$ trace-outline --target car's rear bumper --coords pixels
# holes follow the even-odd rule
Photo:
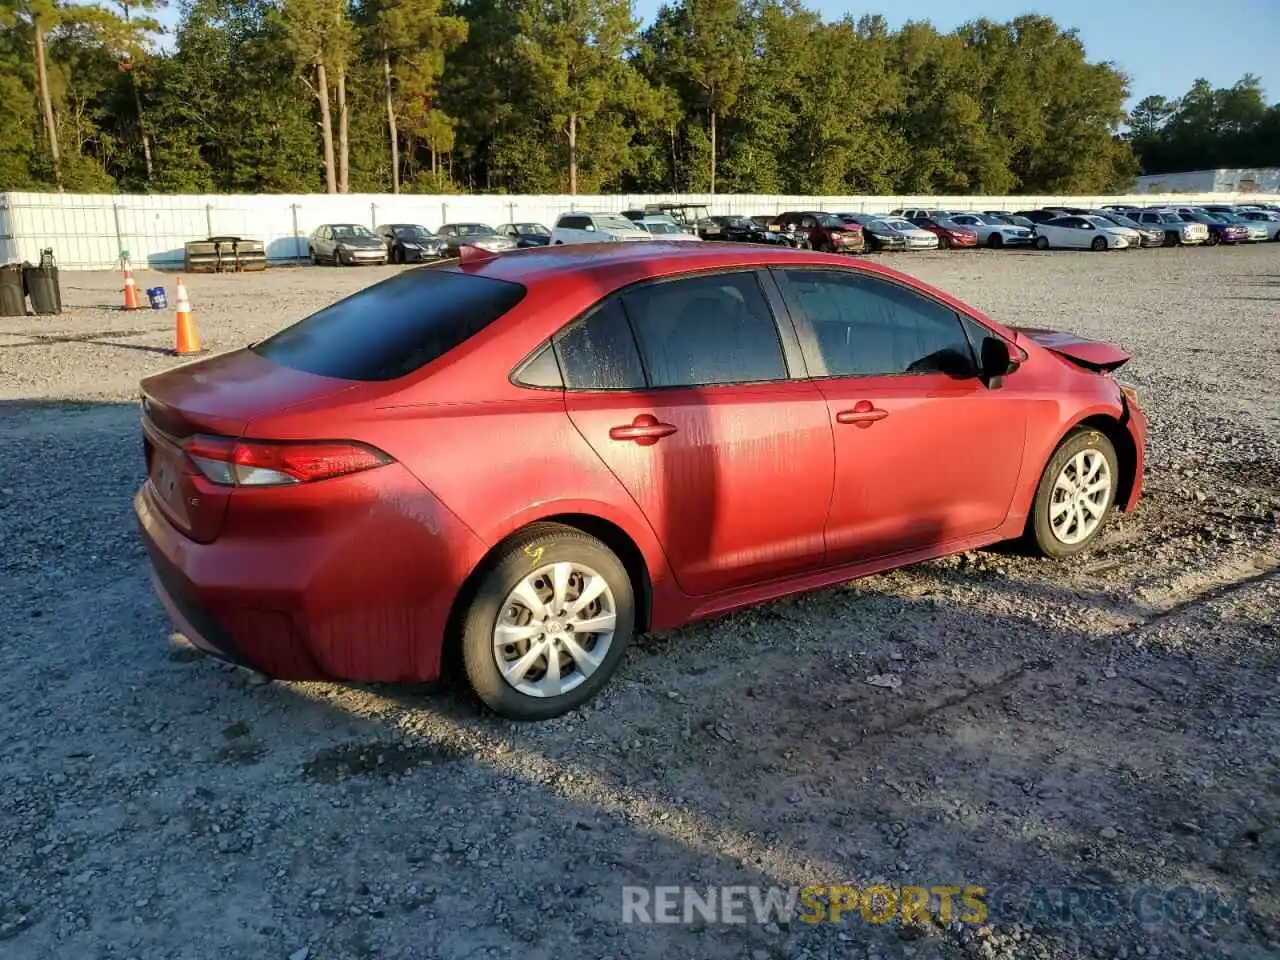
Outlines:
[[[237,490],[221,535],[211,543],[196,543],[174,527],[156,504],[149,482],[134,497],[135,515],[152,563],[154,588],[178,630],[196,647],[221,659],[251,667],[278,679],[307,680],[326,678],[391,682],[432,680],[439,674],[444,635],[453,600],[470,570],[484,554],[484,546],[399,463],[376,470],[377,480],[355,475],[313,485],[322,492],[302,489],[249,492],[245,500],[264,495],[292,498],[272,523],[269,511],[243,506],[237,519]]]

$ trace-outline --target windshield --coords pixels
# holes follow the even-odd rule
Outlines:
[[[691,224],[698,220],[709,218],[709,209],[704,205],[695,205],[682,207],[658,208],[651,211],[653,215],[669,216],[674,220],[683,224]]]
[[[1113,213],[1104,218],[1115,224],[1133,229],[1140,229],[1140,224],[1128,217],[1118,213]]]
[[[1024,227],[1033,227],[1034,225],[1033,221],[1025,217],[1014,215],[1004,218],[1011,224]]]
[[[679,226],[665,221],[646,221],[642,223],[650,234],[679,234],[683,232]]]
[[[597,215],[592,218],[597,227],[613,229],[621,229],[632,230],[636,227],[635,223],[619,215]]]
[[[428,229],[422,226],[416,225],[407,225],[394,228],[394,233],[397,238],[402,239],[426,239],[434,237],[434,234]]]
[[[550,235],[550,231],[545,226],[535,223],[522,223],[514,225],[517,233],[522,236],[546,236]]]
[[[455,225],[456,234],[460,236],[470,236],[495,235],[494,229],[486,224],[474,223],[464,223]]]
[[[818,218],[819,224],[824,227],[842,227],[846,225],[844,220],[838,217],[831,215],[825,215]]]
[[[1098,228],[1109,229],[1114,228],[1116,224],[1104,218],[1097,216],[1084,216],[1082,219]]]
[[[884,217],[879,222],[892,229],[901,231],[917,229],[914,224],[904,218],[898,217]]]
[[[744,217],[728,216],[719,218],[719,222],[725,226],[737,229],[754,229],[755,224]]]
[[[361,225],[355,224],[336,224],[331,227],[333,236],[338,239],[363,238],[374,238],[374,234],[367,228]]]

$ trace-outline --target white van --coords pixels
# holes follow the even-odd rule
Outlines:
[[[628,241],[651,241],[653,237],[630,220],[618,214],[602,213],[565,213],[558,218],[551,235],[551,245],[582,243]]]

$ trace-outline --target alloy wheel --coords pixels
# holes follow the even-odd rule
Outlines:
[[[1100,450],[1089,448],[1076,454],[1065,464],[1055,482],[1048,507],[1050,524],[1055,537],[1064,544],[1071,545],[1081,542],[1091,535],[1101,522],[1109,505],[1112,487],[1111,469],[1106,456]]]

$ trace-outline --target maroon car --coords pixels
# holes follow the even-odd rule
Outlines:
[[[913,224],[938,236],[940,248],[951,248],[960,247],[965,248],[978,246],[978,234],[973,230],[954,224],[948,220],[944,220],[925,217],[910,218]]]
[[[778,217],[776,222],[783,233],[793,232],[804,239],[804,245],[813,250],[836,253],[859,253],[865,251],[865,240],[861,224],[847,223],[839,217],[825,212],[787,212]]]

